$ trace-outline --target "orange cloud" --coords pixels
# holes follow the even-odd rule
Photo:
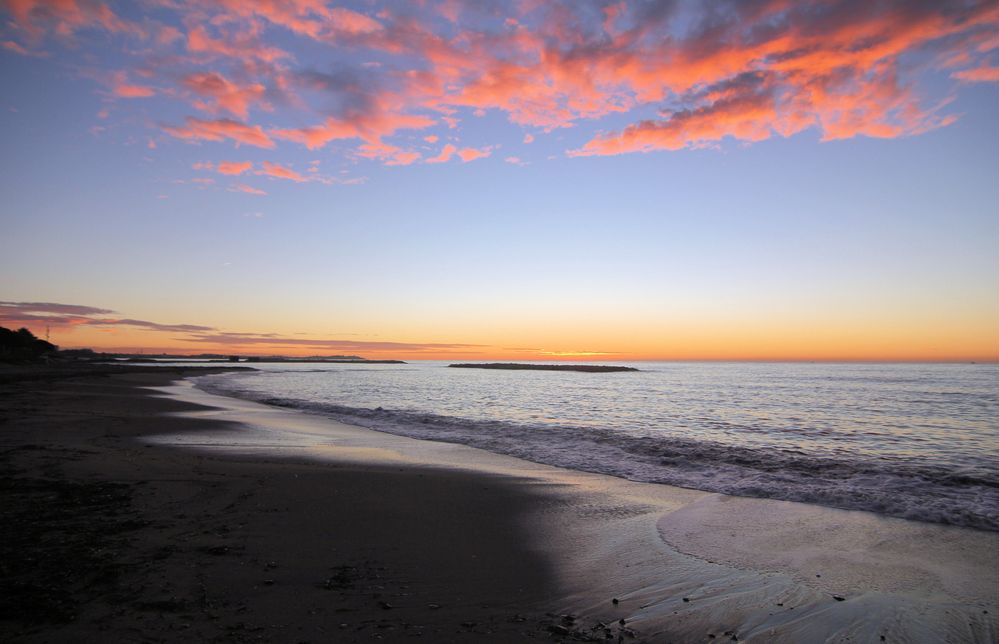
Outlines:
[[[339,35],[359,35],[375,33],[383,28],[377,20],[356,11],[342,7],[328,7],[324,0],[294,0],[290,2],[283,2],[276,0],[258,0],[254,2],[247,2],[243,0],[220,0],[219,4],[225,11],[225,15],[231,18],[239,17],[244,19],[263,18],[271,23],[285,28],[297,34],[318,40],[332,39]]]
[[[999,81],[999,67],[985,66],[966,70],[953,73],[952,77],[962,80],[972,82],[995,82]]]
[[[319,150],[333,141],[348,141],[354,155],[399,165],[421,158],[395,135],[442,124],[458,130],[471,114],[499,113],[512,123],[546,133],[614,115],[615,129],[593,136],[568,153],[577,156],[684,149],[715,145],[728,139],[748,143],[814,129],[824,141],[860,136],[893,137],[912,135],[948,125],[957,117],[943,113],[948,94],[927,101],[918,80],[928,70],[945,70],[964,82],[995,82],[998,72],[985,60],[999,45],[999,5],[993,0],[943,0],[928,2],[855,0],[720,2],[716,3],[519,1],[482,7],[455,1],[409,4],[405,11],[350,9],[322,0],[215,0],[162,0],[156,15],[171,13],[182,30],[148,18],[139,25],[123,19],[98,0],[2,0],[17,39],[2,42],[4,49],[23,54],[30,51],[19,41],[52,35],[68,37],[86,28],[145,38],[160,51],[182,42],[187,54],[149,56],[142,69],[156,76],[156,83],[110,85],[116,95],[131,98],[156,95],[189,97],[197,109],[238,121],[189,119],[184,126],[166,126],[167,133],[189,140],[229,141],[274,148],[273,136]],[[313,117],[304,128],[272,120],[265,127],[248,122],[254,110],[290,106]],[[284,43],[304,44],[330,53],[322,70],[303,68]],[[466,148],[432,156],[427,162],[481,158],[489,151]],[[167,60],[182,71],[164,73]]]
[[[608,6],[600,29],[592,28],[570,4],[540,3],[525,11],[538,23],[528,31],[521,21],[509,21],[506,33],[464,30],[457,39],[442,39],[421,24],[391,24],[380,46],[389,51],[405,50],[424,57],[430,67],[413,86],[412,100],[442,111],[455,126],[449,108],[502,109],[512,122],[550,130],[616,112],[627,112],[643,104],[667,102],[671,107],[662,123],[650,120],[634,124],[620,135],[604,134],[575,154],[591,154],[688,147],[729,137],[754,142],[773,135],[788,136],[809,127],[820,128],[824,140],[857,136],[903,136],[947,125],[954,117],[938,117],[935,106],[925,107],[903,77],[905,55],[918,51],[943,55],[959,45],[958,34],[990,48],[999,27],[999,8],[988,2],[922,4],[839,0],[816,4],[772,1],[717,6],[708,22],[672,11],[667,3],[640,5],[621,3]],[[771,106],[742,98],[743,111],[724,103],[709,107],[722,98],[703,95],[703,88],[733,81],[750,73],[767,77],[773,99]]]
[[[286,167],[271,162],[263,161],[263,169],[256,173],[290,180],[297,182],[303,182],[308,181],[308,178]]]
[[[183,34],[177,28],[167,25],[161,25],[158,29],[155,36],[157,44],[163,46],[167,46],[175,42],[183,39]]]
[[[252,168],[253,163],[248,161],[246,162],[219,162],[217,166],[217,171],[222,174],[229,175],[239,175],[247,171]]]
[[[470,148],[462,148],[457,153],[460,159],[464,162],[469,162],[480,158],[484,158],[491,155],[491,148],[484,148],[480,149]]]
[[[271,132],[275,137],[292,141],[302,144],[311,150],[322,148],[332,140],[356,138],[360,136],[360,132],[356,125],[333,118],[329,118],[321,125],[292,129],[276,129]]]
[[[294,141],[306,146],[309,150],[321,148],[332,140],[360,138],[371,144],[376,143],[383,137],[390,135],[401,129],[421,129],[435,125],[430,117],[375,111],[358,114],[345,118],[330,117],[320,125],[294,129],[276,129],[271,132],[275,137]]]
[[[673,150],[716,142],[726,137],[752,142],[775,135],[788,136],[811,126],[821,129],[823,141],[856,136],[892,137],[916,134],[954,122],[955,116],[937,116],[935,108],[924,108],[912,89],[901,80],[902,56],[972,29],[999,29],[999,10],[977,2],[951,14],[931,5],[888,3],[884,7],[844,0],[821,7],[770,2],[738,9],[702,34],[696,34],[671,52],[667,47],[657,61],[651,57],[629,57],[617,73],[642,98],[661,100],[673,95],[681,108],[667,112],[661,120],[643,120],[615,133],[600,134],[571,155],[612,154],[663,149]],[[760,87],[739,86],[738,80],[760,78]],[[760,32],[760,24],[784,24],[784,28]]]
[[[432,118],[419,114],[406,113],[399,107],[405,98],[393,91],[370,87],[365,79],[351,74],[334,76],[311,72],[298,75],[297,80],[312,91],[333,92],[339,95],[344,105],[339,116],[331,116],[318,125],[292,129],[277,129],[270,131],[275,137],[300,143],[310,149],[320,149],[333,140],[359,139],[362,143],[354,150],[358,156],[381,161],[388,165],[408,165],[420,158],[420,153],[385,142],[385,138],[405,129],[422,129],[433,126],[435,122]]]
[[[449,161],[455,154],[464,162],[468,162],[477,159],[487,157],[491,154],[491,148],[476,149],[471,147],[459,149],[455,146],[451,144],[446,144],[438,155],[427,159],[425,163],[443,163]]]
[[[201,72],[187,75],[182,82],[186,88],[205,99],[194,101],[195,107],[212,113],[216,113],[224,110],[242,119],[247,119],[250,106],[256,103],[261,105],[265,110],[270,107],[263,99],[266,89],[262,83],[253,83],[243,86],[231,82],[220,74],[212,72]]]
[[[230,34],[226,33],[220,38],[214,38],[210,35],[205,27],[199,25],[190,29],[187,36],[187,50],[192,53],[233,58],[242,60],[253,59],[271,63],[290,56],[287,52],[278,48],[262,44],[254,32]]]
[[[251,161],[243,162],[222,161],[215,165],[210,162],[196,162],[191,167],[196,170],[216,171],[223,175],[237,176],[251,169],[253,165]]]
[[[60,37],[69,38],[80,30],[97,28],[113,33],[120,33],[145,38],[146,32],[140,25],[120,18],[106,3],[87,0],[6,0],[3,4],[12,17],[12,21],[16,28],[34,39],[38,39],[50,33]]]
[[[124,98],[142,98],[154,96],[156,92],[151,87],[136,85],[122,84],[114,87],[113,91],[116,96]]]
[[[352,10],[341,7],[336,7],[329,11],[332,22],[331,26],[334,31],[353,35],[362,34],[370,34],[384,29],[381,23],[367,16]]]
[[[0,41],[0,46],[5,50],[24,56],[33,57],[43,57],[47,56],[47,53],[40,51],[33,51],[14,41],[10,40],[6,40],[1,42]]]
[[[193,117],[186,117],[186,126],[163,126],[163,130],[177,138],[194,141],[201,140],[219,142],[229,139],[234,141],[238,144],[244,144],[267,148],[272,148],[276,145],[259,126],[250,126],[230,119],[204,120]]]
[[[229,188],[230,191],[241,192],[253,195],[264,196],[268,194],[264,191],[245,184],[235,184]]]
[[[379,141],[375,141],[363,144],[357,149],[357,154],[362,157],[379,160],[383,161],[386,165],[410,165],[419,159],[422,155],[418,152],[411,150],[406,150],[396,146]]]
[[[114,95],[123,98],[147,98],[155,95],[156,91],[151,87],[129,83],[126,72],[117,72],[112,77],[112,91]]]
[[[443,163],[448,161],[457,151],[457,147],[451,144],[446,144],[438,155],[427,159],[425,163]]]

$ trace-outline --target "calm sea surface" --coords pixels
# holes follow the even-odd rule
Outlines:
[[[868,510],[899,517],[999,530],[999,364],[912,364],[664,363],[615,363],[638,367],[639,372],[593,373],[452,369],[443,361],[392,365],[259,364],[259,372],[203,377],[198,385],[210,391],[308,411],[385,432],[465,444],[562,467],[731,494],[809,502],[843,508]]]

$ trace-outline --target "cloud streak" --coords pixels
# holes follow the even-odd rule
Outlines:
[[[127,318],[108,317],[115,313],[113,310],[89,306],[42,302],[0,302],[0,322],[16,326],[25,325],[80,326],[111,327],[121,326],[168,332],[180,332],[199,333],[213,331],[212,327],[187,324],[164,324],[143,320]]]
[[[282,348],[305,348],[313,350],[342,351],[372,351],[383,352],[388,351],[411,352],[476,349],[487,345],[455,343],[428,343],[319,339],[294,338],[282,337],[269,334],[223,333],[204,333],[182,339],[187,342],[194,342],[233,348],[257,348],[261,347]]]
[[[275,163],[264,161],[262,165],[262,169],[256,173],[277,178],[285,179],[300,183],[308,181],[308,178],[293,170]]]
[[[0,302],[0,323],[6,326],[26,326],[38,328],[42,325],[61,327],[127,328],[171,334],[176,342],[206,345],[226,350],[261,351],[302,350],[344,352],[415,352],[466,351],[478,349],[488,345],[460,343],[377,341],[329,338],[290,337],[272,333],[227,332],[213,327],[194,324],[166,324],[152,321],[114,316],[114,310],[90,306],[41,302],[5,302]]]
[[[174,137],[190,141],[209,141],[218,142],[230,140],[238,144],[244,144],[268,149],[276,147],[274,141],[264,132],[260,126],[251,126],[230,119],[204,120],[194,117],[187,117],[185,126],[163,126],[163,130]]]

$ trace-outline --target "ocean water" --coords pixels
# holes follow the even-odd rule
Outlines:
[[[444,362],[423,361],[402,365],[259,364],[260,371],[201,377],[197,385],[209,391],[298,409],[392,434],[465,444],[542,463],[644,481],[745,496],[791,500],[990,530],[999,530],[999,364],[674,363],[666,362],[613,363],[637,367],[638,372],[594,373],[453,369]]]

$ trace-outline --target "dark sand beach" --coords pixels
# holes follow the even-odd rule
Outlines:
[[[82,373],[43,369],[0,373],[0,563],[0,640],[18,642],[334,642],[375,641],[490,642],[555,641],[672,642],[993,642],[999,635],[999,534],[782,501],[741,498],[555,468],[463,446],[379,433],[316,416],[201,392],[183,378],[203,371],[131,368]]]
[[[216,429],[220,421],[181,419],[164,414],[192,410],[189,404],[150,394],[142,387],[166,384],[180,374],[163,368],[154,372],[76,377],[38,372],[2,385],[0,427],[2,588],[0,592],[0,640],[25,642],[92,641],[269,641],[294,642],[400,640],[508,642],[548,638],[543,607],[550,591],[546,562],[528,547],[517,520],[538,500],[510,479],[431,469],[349,464],[317,464],[211,457],[173,448],[139,444],[136,439],[159,432]]]

